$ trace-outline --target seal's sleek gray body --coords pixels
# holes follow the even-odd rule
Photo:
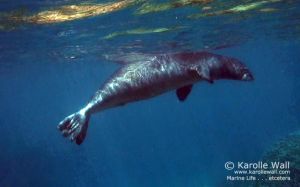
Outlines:
[[[76,144],[81,144],[85,138],[88,126],[88,122],[91,114],[109,108],[123,105],[127,103],[147,99],[161,94],[168,91],[177,89],[176,93],[179,100],[184,101],[190,92],[193,84],[204,79],[212,84],[214,80],[221,79],[243,80],[248,81],[253,80],[253,76],[246,66],[236,59],[206,52],[186,52],[184,53],[154,55],[140,55],[139,58],[121,58],[117,60],[125,63],[96,93],[89,103],[78,112],[71,115],[66,118],[60,123],[58,127],[65,136],[70,136],[71,141],[76,140]]]

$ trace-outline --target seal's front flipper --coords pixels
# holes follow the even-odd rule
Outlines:
[[[187,85],[183,87],[179,88],[176,90],[176,94],[179,100],[182,101],[186,100],[186,99],[190,93],[192,89],[193,85],[191,84],[192,85]]]
[[[88,124],[90,116],[86,114],[87,113],[83,110],[80,111],[67,117],[62,121],[59,123],[58,128],[62,133],[64,137],[69,137],[71,141],[76,141],[76,144],[80,145],[84,140],[87,132],[88,126]]]

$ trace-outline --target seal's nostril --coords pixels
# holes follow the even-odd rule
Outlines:
[[[242,79],[242,80],[249,81],[254,80],[254,79],[252,75],[253,74],[248,73],[244,73]]]

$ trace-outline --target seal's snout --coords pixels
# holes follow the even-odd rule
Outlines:
[[[242,75],[242,79],[240,80],[247,81],[253,81],[254,79],[254,77],[251,72],[247,69],[243,69]]]

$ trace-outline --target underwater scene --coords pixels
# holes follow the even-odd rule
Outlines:
[[[110,187],[300,187],[300,0],[119,0],[0,0],[0,187],[7,187],[93,187],[97,186]]]

